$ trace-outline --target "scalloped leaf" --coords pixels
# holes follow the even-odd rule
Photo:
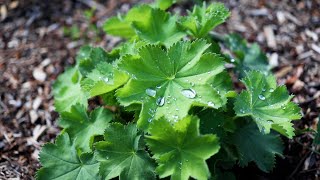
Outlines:
[[[91,113],[87,113],[87,108],[81,105],[77,104],[72,106],[70,112],[65,112],[61,113],[61,116],[59,121],[59,125],[64,128],[69,134],[71,139],[74,140],[74,145],[76,148],[80,148],[83,152],[87,152],[91,151],[91,138],[96,135],[102,135],[106,127],[107,127],[113,116],[110,111],[101,107],[93,110]]]
[[[250,71],[242,81],[245,85],[247,89],[241,92],[237,97],[234,105],[234,109],[237,115],[241,117],[244,116],[251,116],[258,126],[261,132],[265,133],[269,133],[271,128],[290,138],[292,138],[294,134],[294,129],[292,126],[291,120],[301,119],[300,109],[296,103],[290,102],[293,96],[288,94],[287,90],[285,86],[279,86],[277,87],[275,78],[271,75],[267,76],[260,72],[256,71]]]
[[[209,32],[217,26],[225,22],[225,21],[230,15],[230,13],[228,9],[221,3],[214,3],[207,7],[205,3],[204,2],[202,7],[195,5],[194,8],[192,12],[188,11],[188,16],[182,18],[179,22],[180,25],[188,31],[188,33],[198,38],[202,38],[208,35]]]
[[[81,88],[80,83],[82,76],[78,69],[74,67],[67,70],[63,73],[59,75],[59,76],[53,85],[54,104],[56,109],[56,111],[60,112],[69,111],[72,105],[79,104],[83,104],[81,105],[87,106],[88,104],[87,100],[89,97],[88,93],[83,91]]]
[[[40,153],[40,162],[43,167],[37,172],[36,177],[37,180],[42,180],[65,179],[83,180],[92,179],[100,179],[98,172],[99,164],[94,158],[92,153],[79,153],[76,149],[69,136],[66,132],[64,132],[57,137],[55,144],[49,143],[45,144],[42,149]]]
[[[218,152],[220,147],[219,145],[218,138],[212,134],[200,135],[199,130],[199,119],[194,116],[187,116],[172,126],[168,121],[162,118],[151,123],[150,134],[152,135],[146,136],[146,141],[153,155],[159,165],[155,170],[159,174],[160,178],[171,176],[171,179],[187,180],[190,176],[195,179],[207,179],[211,176],[207,165],[206,160]]]
[[[187,115],[192,105],[216,108],[222,107],[226,103],[226,98],[222,95],[213,86],[212,81],[206,83],[219,73],[223,72],[224,68],[222,59],[219,55],[211,53],[204,53],[209,46],[205,41],[200,40],[193,42],[178,42],[166,51],[159,46],[146,46],[140,49],[139,53],[140,57],[134,56],[125,56],[119,63],[119,67],[130,74],[131,78],[125,86],[117,91],[117,97],[122,105],[127,106],[134,104],[142,104],[142,108],[138,122],[138,128],[147,129],[149,122],[160,117],[164,116],[168,121],[175,122]]]
[[[239,162],[240,166],[247,166],[249,162],[254,161],[261,170],[265,172],[268,172],[272,170],[275,164],[275,155],[280,155],[281,157],[284,148],[281,139],[278,135],[270,134],[264,134],[260,133],[257,127],[253,124],[250,124],[238,129],[233,135],[232,140],[237,148],[240,154],[240,158]]]
[[[125,126],[119,123],[112,123],[106,128],[104,136],[104,141],[102,141],[95,143],[96,152],[97,160],[101,162],[100,165],[100,173],[104,179],[111,179],[119,176],[120,179],[129,180],[133,179],[136,180],[150,180],[155,179],[154,167],[154,163],[145,150],[145,146],[143,142],[142,136],[134,124],[129,124]]]

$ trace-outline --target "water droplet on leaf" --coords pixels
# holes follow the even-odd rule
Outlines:
[[[181,91],[182,95],[183,95],[188,98],[192,99],[196,97],[196,91],[190,88],[191,89],[184,89]]]
[[[156,100],[156,104],[160,107],[162,107],[165,103],[165,98],[164,97],[160,97]]]
[[[266,98],[261,94],[257,97],[261,100],[265,100]]]
[[[268,91],[270,92],[274,92],[274,89],[272,88]]]
[[[210,107],[214,107],[214,103],[210,101],[209,101],[207,105]]]
[[[156,95],[156,90],[149,88],[147,89],[146,90],[146,94],[151,97],[155,97]]]

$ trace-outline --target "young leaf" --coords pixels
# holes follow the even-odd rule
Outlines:
[[[93,153],[83,153],[79,155],[69,136],[66,132],[64,132],[57,137],[55,144],[48,143],[44,145],[40,153],[40,162],[43,167],[37,172],[36,177],[37,180],[65,179],[75,179],[79,180],[94,179],[100,179],[98,172],[99,164],[93,157]]]
[[[104,179],[111,179],[119,176],[120,179],[129,180],[144,180],[142,179],[150,180],[155,179],[154,167],[154,163],[145,150],[145,146],[143,143],[141,135],[134,124],[129,124],[125,126],[119,123],[113,123],[108,126],[105,132],[104,137],[105,141],[101,141],[95,144],[97,159],[100,163],[100,173]]]
[[[94,70],[99,63],[104,62],[109,62],[112,60],[108,58],[108,54],[105,50],[101,48],[97,48],[89,46],[83,46],[78,53],[76,58],[77,62],[77,66],[78,66],[81,73],[81,74],[85,76],[93,70]]]
[[[281,86],[277,87],[275,78],[271,75],[267,76],[260,72],[256,71],[252,71],[246,74],[248,75],[241,81],[246,85],[247,90],[241,92],[237,97],[234,105],[234,109],[238,117],[239,116],[251,116],[254,120],[258,126],[261,131],[265,133],[269,133],[271,128],[285,135],[291,139],[294,134],[294,129],[290,121],[301,118],[300,109],[296,104],[290,101],[293,96],[288,94],[287,90],[285,86]]]
[[[232,136],[233,142],[236,146],[240,154],[240,158],[239,162],[241,166],[246,166],[250,161],[254,161],[261,170],[265,172],[272,170],[275,164],[275,154],[282,156],[282,152],[284,148],[281,140],[279,136],[272,134],[261,134],[254,124],[249,124],[237,130]]]
[[[172,6],[175,2],[176,4],[176,0],[156,0],[156,5],[155,3],[156,7],[157,7],[161,9],[161,10],[165,10]]]
[[[142,39],[150,43],[158,43],[166,45],[167,47],[178,41],[183,38],[185,34],[177,25],[177,17],[170,14],[162,10],[158,9],[154,9],[148,6],[141,6],[141,8],[145,12],[146,12],[143,16],[143,20],[139,20],[139,22],[136,18],[132,23],[133,26],[136,31],[137,35]]]
[[[188,11],[188,16],[184,17],[180,20],[179,24],[186,29],[189,33],[190,34],[198,38],[202,38],[208,35],[209,32],[214,28],[220,24],[222,24],[230,15],[230,13],[226,7],[221,3],[216,3],[212,4],[208,7],[207,8],[205,2],[202,7],[196,5],[193,10],[192,12]]]
[[[253,70],[257,70],[266,73],[271,74],[267,56],[265,54],[256,43],[250,46],[248,45],[247,41],[236,34],[231,34],[225,37],[225,43],[235,55],[235,62],[233,62],[236,66],[236,70],[239,71],[241,76],[245,76],[245,71]]]
[[[143,129],[146,129],[149,123],[148,122],[163,116],[170,121],[176,121],[186,116],[191,106],[193,105],[217,108],[221,107],[225,102],[225,97],[220,95],[218,91],[206,82],[213,77],[222,72],[224,68],[222,59],[219,55],[210,53],[202,54],[209,46],[205,41],[200,40],[193,42],[179,42],[173,45],[168,51],[164,51],[160,46],[146,46],[140,49],[139,53],[140,57],[132,56],[125,56],[119,64],[120,68],[128,72],[132,78],[125,86],[117,91],[117,95],[121,104],[127,106],[131,104],[139,103],[143,104],[138,123],[138,126]]]
[[[96,68],[91,71],[84,80],[81,81],[81,85],[83,89],[89,92],[91,97],[107,93],[112,91],[116,89],[122,85],[128,80],[128,76],[124,73],[115,68],[114,66],[105,62],[100,62],[96,67]]]
[[[126,18],[122,18],[121,16],[114,16],[116,17],[112,17],[105,22],[103,26],[103,30],[108,34],[117,36],[125,38],[130,38],[134,36],[135,36],[135,32],[131,25],[130,21],[126,20]]]
[[[151,123],[150,132],[151,135],[146,137],[146,141],[153,154],[153,156],[157,161],[159,165],[156,170],[161,179],[170,175],[172,179],[186,180],[190,177],[197,179],[207,179],[210,175],[206,160],[218,152],[220,147],[219,144],[218,139],[214,134],[200,135],[199,130],[199,119],[194,116],[187,116],[172,126],[168,121],[162,118]]]
[[[81,73],[79,71],[76,67],[67,70],[62,74],[60,75],[56,81],[53,86],[53,92],[55,103],[55,105],[56,111],[60,112],[69,111],[71,106],[77,104],[81,104],[85,106],[87,106],[87,100],[89,97],[89,95],[81,89],[80,85],[80,81],[82,77]]]
[[[69,134],[71,139],[74,140],[74,147],[79,148],[84,152],[89,152],[91,147],[90,143],[91,139],[94,135],[102,135],[109,122],[112,120],[112,114],[109,110],[102,108],[98,108],[94,110],[89,114],[87,112],[87,108],[81,105],[77,104],[77,105],[72,106],[70,112],[65,112],[61,113],[61,117],[59,123],[60,127],[66,128],[66,130]]]

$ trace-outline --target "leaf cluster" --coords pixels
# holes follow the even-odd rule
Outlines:
[[[81,48],[76,58],[76,65],[59,76],[53,87],[56,111],[60,114],[59,124],[63,129],[56,142],[44,145],[40,154],[40,161],[43,167],[37,172],[37,179],[110,179],[118,177],[122,179],[153,179],[169,177],[174,180],[221,178],[225,177],[234,178],[230,170],[237,165],[244,166],[253,161],[262,171],[269,172],[275,166],[275,155],[281,156],[283,148],[280,134],[290,138],[295,136],[291,121],[300,118],[299,107],[291,101],[292,95],[288,94],[285,86],[278,86],[275,79],[269,71],[266,57],[257,45],[248,45],[246,41],[235,35],[222,36],[220,43],[230,48],[231,55],[221,51],[220,46],[210,34],[211,30],[226,20],[230,14],[223,4],[217,3],[209,5],[196,6],[185,17],[165,11],[174,1],[159,1],[153,5],[139,5],[134,7],[125,15],[118,15],[107,20],[102,28],[109,34],[128,39],[109,52],[97,47],[85,46]],[[245,89],[238,93],[233,89],[233,82],[230,74],[235,74],[233,79],[242,78],[238,83],[244,84]],[[104,102],[89,110],[88,101],[93,98],[99,98]],[[224,67],[228,63],[234,63],[235,68],[228,70]]]

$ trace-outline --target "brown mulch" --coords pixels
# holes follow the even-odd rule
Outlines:
[[[51,86],[58,75],[68,66],[74,64],[75,54],[81,45],[88,43],[110,49],[119,39],[93,32],[89,29],[88,24],[95,24],[99,27],[107,17],[118,12],[126,12],[134,2],[127,0],[119,1],[115,0],[105,1],[78,0],[62,1],[57,0],[43,1],[30,0],[18,1],[0,0],[0,159],[0,179],[16,178],[21,179],[33,179],[36,171],[40,166],[37,159],[40,148],[45,142],[52,141],[59,132],[56,122],[58,115],[54,111],[51,90]],[[217,29],[219,33],[236,32],[247,38],[249,42],[258,42],[268,55],[271,64],[280,84],[286,84],[290,92],[295,95],[294,101],[302,107],[303,119],[294,123],[298,129],[316,129],[320,107],[320,0],[307,0],[303,1],[295,0],[237,0],[225,0],[226,5],[232,10],[232,16],[227,23]],[[242,170],[235,169],[240,179],[248,172],[252,173],[254,178],[281,179],[287,178],[302,179],[316,179],[320,174],[320,156],[314,152],[318,148],[312,146],[313,133],[307,132],[296,136],[293,140],[284,139],[286,147],[284,159],[279,158],[277,168],[269,175],[262,173],[252,166]],[[80,38],[74,38],[64,34],[64,29],[72,26],[77,24],[80,34]],[[87,21],[83,12],[91,7],[95,1],[98,6],[94,17]],[[188,2],[183,4],[188,7]]]

